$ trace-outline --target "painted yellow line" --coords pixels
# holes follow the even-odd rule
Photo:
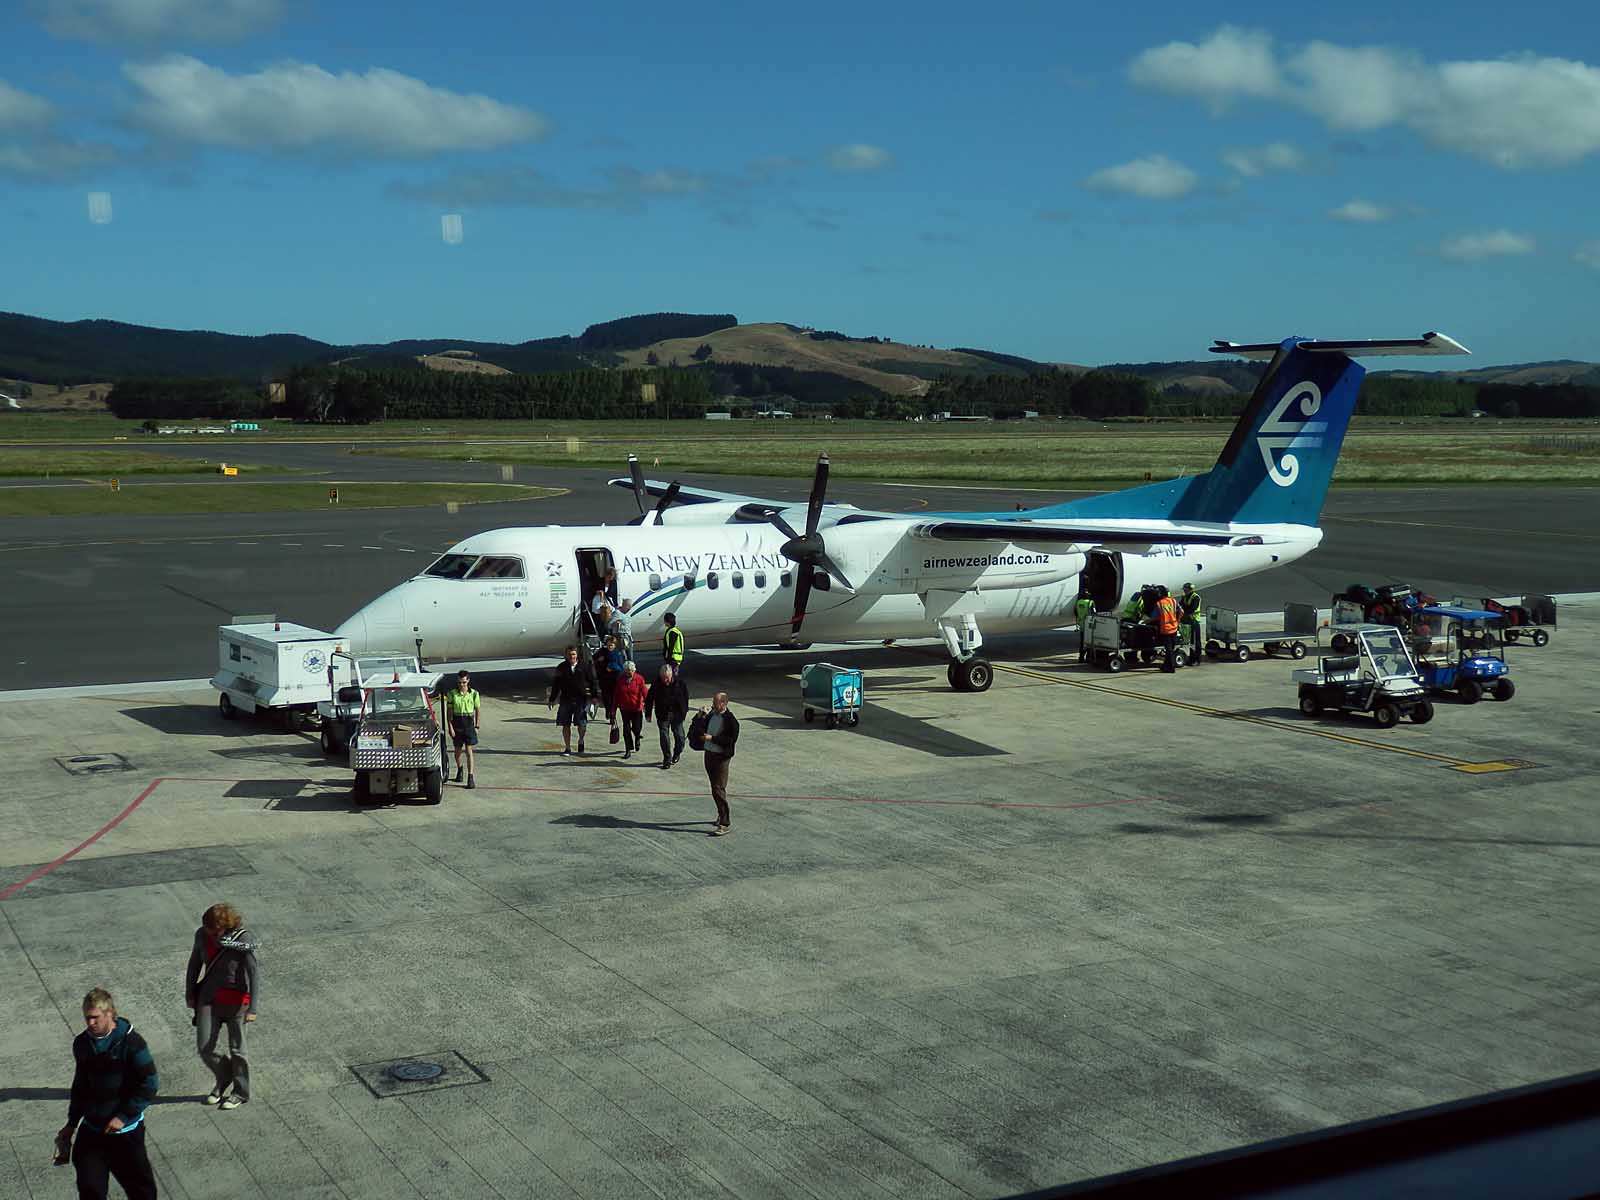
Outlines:
[[[1448,768],[1474,774],[1518,770],[1537,765],[1530,762],[1512,759],[1478,762],[1317,728],[1293,724],[1240,712],[1225,710],[1181,700],[1124,689],[1005,664],[994,664],[994,669],[1034,679],[1173,707],[1203,715],[1250,723],[1280,730],[1437,762]]]

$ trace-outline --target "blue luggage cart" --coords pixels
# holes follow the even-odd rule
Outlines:
[[[800,673],[804,721],[813,723],[818,714],[823,714],[829,729],[843,725],[858,726],[864,695],[863,673],[858,670],[852,670],[825,663],[812,663],[803,666]]]

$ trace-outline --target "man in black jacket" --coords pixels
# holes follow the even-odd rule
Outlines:
[[[710,710],[702,709],[695,722],[696,731],[704,733],[700,748],[704,751],[705,765],[717,814],[716,825],[710,836],[724,836],[730,832],[730,819],[726,796],[729,768],[739,733],[739,721],[729,708],[729,698],[727,692],[719,692],[714,696]]]
[[[689,702],[686,685],[670,664],[664,664],[660,670],[658,680],[651,684],[646,697],[644,713],[646,720],[654,719],[657,724],[662,754],[662,769],[669,769],[680,757],[685,744],[684,721],[687,715]]]
[[[561,727],[564,741],[563,755],[572,755],[571,737],[573,724],[578,726],[578,754],[585,753],[585,737],[589,714],[589,708],[599,693],[598,683],[591,664],[580,661],[576,645],[568,645],[565,652],[565,661],[558,665],[551,684],[547,707],[559,706],[556,718]]]
[[[57,1134],[57,1162],[64,1162],[68,1147],[76,1169],[79,1197],[102,1199],[107,1196],[109,1177],[115,1177],[131,1200],[155,1200],[158,1191],[145,1146],[145,1111],[158,1092],[159,1076],[146,1042],[126,1018],[118,1016],[111,994],[99,987],[85,994],[82,1007],[86,1029],[71,1044],[75,1065],[66,1126]]]

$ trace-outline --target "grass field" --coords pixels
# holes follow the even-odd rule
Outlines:
[[[218,462],[197,458],[176,458],[170,455],[119,449],[71,448],[21,448],[0,446],[0,477],[57,477],[119,478],[140,475],[181,475],[214,474],[218,473]],[[241,466],[241,473],[297,474],[293,469],[261,465]]]
[[[1043,426],[1015,433],[973,429],[924,434],[915,426],[889,437],[879,425],[876,437],[844,430],[814,430],[807,436],[747,429],[734,447],[725,436],[698,438],[647,436],[511,444],[459,443],[358,449],[355,453],[550,466],[611,467],[621,475],[627,451],[637,453],[650,478],[683,474],[811,475],[818,452],[828,449],[835,477],[883,481],[1007,486],[1114,487],[1202,472],[1212,467],[1228,433],[1225,426],[1167,426],[1089,430]],[[1335,477],[1336,483],[1365,485],[1507,483],[1600,484],[1600,433],[1481,432],[1391,427],[1348,434]]]
[[[241,484],[220,481],[214,484],[144,484],[114,492],[107,487],[0,487],[0,517],[162,515],[208,513],[252,513],[328,509],[328,484],[273,483]],[[562,494],[564,489],[495,484],[386,484],[342,483],[338,485],[340,508],[414,507],[455,502],[475,504],[537,499]]]

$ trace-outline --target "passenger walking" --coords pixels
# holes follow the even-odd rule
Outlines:
[[[632,599],[623,599],[612,615],[606,631],[616,637],[618,647],[626,660],[635,658],[631,619]]]
[[[682,678],[686,646],[684,634],[677,627],[676,613],[668,611],[663,616],[663,657],[666,664],[672,666],[676,677]]]
[[[1080,639],[1079,661],[1087,661],[1089,650],[1087,640],[1087,620],[1094,610],[1094,603],[1086,589],[1080,591],[1074,606],[1074,610]]]
[[[699,741],[697,748],[703,750],[706,770],[716,811],[716,824],[710,836],[723,836],[730,832],[730,819],[726,793],[731,759],[734,755],[739,732],[739,720],[729,708],[729,698],[727,692],[719,692],[714,697],[710,709],[701,709],[695,721],[690,744]]]
[[[159,1090],[159,1075],[147,1044],[127,1019],[118,1014],[111,993],[97,986],[83,997],[82,1008],[85,1030],[77,1035],[71,1045],[75,1066],[66,1125],[56,1134],[56,1163],[63,1164],[70,1159],[74,1166],[80,1200],[103,1200],[108,1195],[109,1179],[114,1177],[130,1200],[156,1200],[157,1187],[145,1145],[145,1113]]]
[[[621,676],[625,660],[613,636],[607,635],[600,648],[594,653],[593,666],[599,691],[598,696],[605,709],[608,723],[613,730],[617,727],[616,710],[613,693],[616,682]]]
[[[242,917],[231,905],[220,903],[208,907],[195,934],[185,976],[186,1005],[192,1009],[198,1053],[216,1081],[204,1101],[229,1111],[249,1101],[251,1093],[243,1024],[255,1021],[259,990],[259,972],[256,954],[257,942],[244,927]],[[228,1042],[228,1055],[219,1054],[216,1044],[225,1030]]]
[[[1154,617],[1156,633],[1165,655],[1162,669],[1164,673],[1173,673],[1176,669],[1175,659],[1180,621],[1178,605],[1164,586],[1159,589],[1158,598],[1154,606]]]
[[[1186,640],[1189,646],[1189,658],[1191,665],[1198,665],[1202,660],[1201,652],[1202,638],[1202,599],[1201,594],[1192,583],[1184,583],[1179,601],[1180,613],[1180,629],[1183,636],[1180,640]]]
[[[686,685],[669,664],[663,664],[656,682],[650,685],[645,702],[644,714],[647,719],[653,718],[657,724],[662,754],[661,769],[668,769],[679,760],[686,742],[684,724],[689,705]]]
[[[585,735],[591,707],[598,693],[598,686],[591,664],[579,660],[577,646],[570,645],[566,648],[564,660],[556,669],[549,692],[547,707],[556,707],[559,702],[556,719],[562,730],[564,745],[563,755],[572,755],[572,728],[575,723],[578,728],[577,754],[585,754]]]
[[[624,743],[623,760],[629,759],[633,753],[641,749],[642,723],[650,689],[632,661],[626,661],[614,690],[614,703],[621,718]]]
[[[471,687],[469,671],[461,670],[458,675],[456,687],[445,694],[445,705],[456,764],[455,784],[463,783],[463,753],[465,756],[465,786],[469,789],[475,788],[475,747],[478,743],[481,723],[481,696]]]

